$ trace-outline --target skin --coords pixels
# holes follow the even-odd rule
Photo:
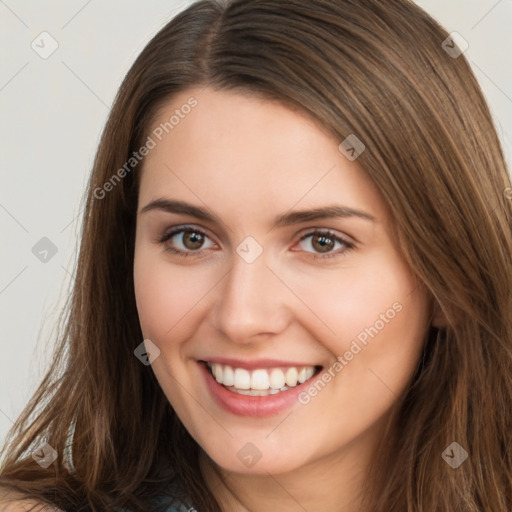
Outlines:
[[[154,127],[164,122],[193,95],[199,104],[146,156],[140,183],[134,268],[136,299],[143,335],[157,345],[161,353],[151,366],[163,390],[186,428],[208,454],[201,461],[205,478],[226,512],[359,510],[365,476],[375,450],[382,440],[393,406],[413,375],[431,318],[432,307],[428,295],[407,266],[390,234],[390,214],[382,197],[357,160],[350,162],[338,149],[340,141],[305,114],[275,102],[240,93],[195,88],[178,94],[161,109],[154,121]],[[398,301],[402,308],[307,405],[296,403],[282,414],[266,418],[241,417],[222,410],[212,399],[195,362],[215,355],[244,359],[274,358],[322,365],[325,371],[350,348],[352,341]],[[364,211],[375,218],[375,222],[355,217],[318,220],[271,229],[273,218],[285,212],[329,205],[337,204]],[[145,205],[164,196],[207,208],[222,220],[216,224],[186,215],[154,210],[141,213]],[[200,256],[181,257],[164,250],[171,246],[193,253],[195,246],[181,232],[163,245],[156,240],[170,228],[186,225],[206,233]],[[322,254],[316,235],[301,241],[300,237],[317,229],[327,230],[355,244],[352,250],[337,242],[330,251],[335,257],[314,259]],[[249,235],[263,248],[263,253],[250,265],[236,253],[236,247]],[[255,465],[248,469],[236,454],[249,441],[263,454]]]

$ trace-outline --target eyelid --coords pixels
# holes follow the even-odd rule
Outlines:
[[[300,231],[296,236],[298,236],[300,240],[309,235],[317,233],[323,233],[329,235],[335,236],[341,239],[346,243],[355,245],[359,242],[355,238],[343,232],[339,232],[337,229],[325,227],[312,226]]]
[[[208,231],[204,228],[189,224],[185,224],[183,225],[178,225],[170,227],[165,229],[162,235],[157,235],[157,241],[162,241],[168,239],[175,234],[181,232],[192,231],[200,233],[211,238],[213,238],[206,232]]]

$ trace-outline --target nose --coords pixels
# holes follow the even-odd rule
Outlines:
[[[293,301],[293,294],[267,264],[264,252],[252,263],[247,262],[235,252],[231,269],[226,275],[219,286],[214,309],[214,318],[215,328],[231,341],[244,344],[249,344],[261,339],[263,340],[284,330],[290,321],[291,317],[291,310],[289,301]]]

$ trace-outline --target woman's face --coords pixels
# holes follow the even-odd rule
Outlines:
[[[429,322],[430,302],[399,253],[390,233],[389,213],[381,195],[357,161],[351,161],[338,148],[340,142],[311,119],[280,104],[232,92],[191,89],[173,98],[160,112],[152,126],[140,184],[134,269],[136,298],[143,335],[161,350],[151,366],[164,392],[188,431],[219,466],[238,473],[277,474],[322,461],[332,462],[353,452],[354,460],[377,445],[392,406],[409,383],[416,366]]]

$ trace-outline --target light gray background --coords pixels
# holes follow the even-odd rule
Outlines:
[[[144,2],[132,0],[80,0],[58,1],[0,0],[1,67],[0,71],[1,143],[2,153],[0,200],[1,259],[0,266],[0,442],[37,386],[51,357],[51,332],[68,292],[74,267],[80,222],[80,202],[92,164],[99,137],[115,94],[127,70],[149,39],[178,12],[191,3],[187,0],[153,0]],[[512,0],[416,0],[419,4],[442,23],[450,31],[458,31],[469,44],[466,54],[489,101],[510,163],[512,156]],[[57,248],[57,253],[44,264],[32,252],[32,247],[43,237],[48,237]],[[31,48],[32,41],[42,52],[50,49],[50,39],[41,40],[40,33],[47,31],[58,43],[58,49],[45,60]]]

